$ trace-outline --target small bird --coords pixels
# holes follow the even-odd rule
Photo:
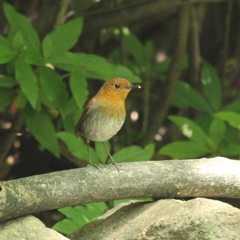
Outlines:
[[[76,127],[75,134],[76,132],[76,137],[83,136],[86,140],[88,147],[88,154],[90,165],[94,166],[98,168],[96,165],[92,164],[90,153],[90,149],[89,145],[90,141],[97,141],[102,142],[110,158],[111,163],[115,165],[119,172],[118,166],[111,155],[104,142],[108,140],[114,136],[122,127],[124,123],[126,115],[125,100],[129,92],[134,88],[141,88],[141,85],[132,85],[129,81],[124,78],[118,77],[114,77],[109,80],[105,82],[96,95],[93,97],[86,103],[84,111]]]

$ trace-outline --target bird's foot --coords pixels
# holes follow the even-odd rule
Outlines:
[[[99,170],[100,171],[101,171],[100,167],[96,164],[90,163],[86,166],[92,166]]]
[[[120,172],[119,167],[123,166],[122,165],[115,162],[116,161],[111,160],[110,164],[108,165],[114,165],[118,171],[119,172]]]

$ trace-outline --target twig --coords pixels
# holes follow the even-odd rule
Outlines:
[[[191,10],[191,14],[190,33],[190,47],[189,52],[190,50],[189,59],[189,65],[190,63],[189,72],[189,79],[195,86],[199,79],[200,69],[200,52],[199,33],[199,23],[197,14],[196,7],[195,5],[192,5]]]
[[[68,7],[70,0],[61,0],[60,4],[59,5],[60,8],[58,12],[54,26],[54,30],[56,28],[62,24],[63,24],[63,21]]]
[[[229,0],[227,6],[227,10],[225,26],[224,39],[223,55],[222,62],[222,78],[226,85],[227,78],[226,80],[226,63],[228,58],[229,50],[229,44],[230,30],[231,26],[232,10],[232,4],[233,6],[232,0]]]

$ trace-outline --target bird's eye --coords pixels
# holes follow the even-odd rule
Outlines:
[[[120,84],[115,84],[115,88],[118,89],[120,88]]]

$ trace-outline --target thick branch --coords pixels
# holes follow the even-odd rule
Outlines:
[[[114,166],[102,166],[100,171],[93,167],[88,167],[80,169],[69,170],[34,176],[0,183],[0,220],[3,220],[36,212],[69,206],[82,205],[88,203],[114,200],[118,199],[141,198],[168,198],[191,197],[215,197],[240,198],[240,162],[223,158],[216,158],[212,159],[182,160],[172,160],[145,162],[123,163],[119,173]]]
[[[187,3],[200,3],[221,2],[227,0],[167,0],[169,1],[161,0],[156,0],[154,1],[140,1],[136,4],[122,4],[120,7],[111,9],[103,10],[92,12],[84,16],[86,20],[85,28],[92,30],[90,31],[95,31],[102,28],[110,27],[122,24],[126,24],[144,19],[157,15],[164,13],[164,12],[181,6]]]

